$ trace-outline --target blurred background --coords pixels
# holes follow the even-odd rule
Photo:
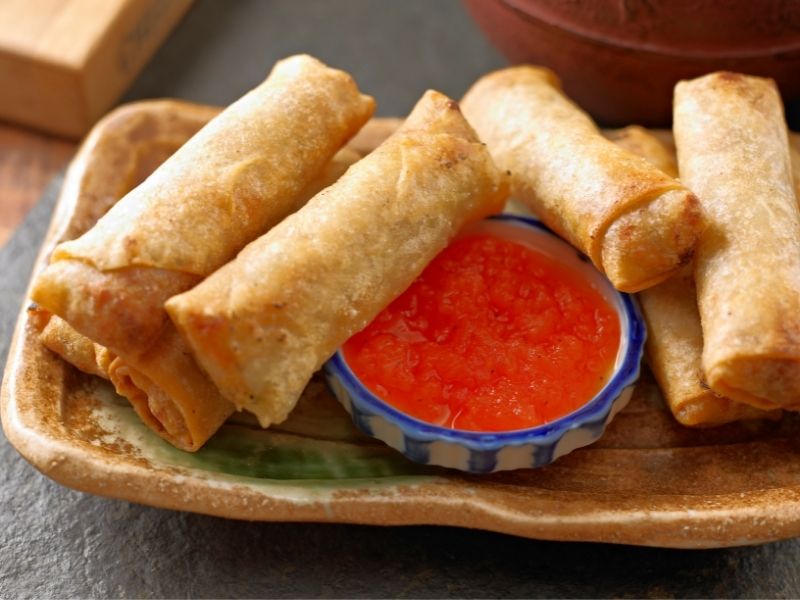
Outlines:
[[[425,89],[433,87],[458,98],[479,75],[510,62],[533,62],[554,67],[569,94],[603,125],[669,126],[672,87],[677,80],[722,68],[776,77],[788,101],[800,96],[800,3],[795,0],[728,0],[723,3],[710,0],[281,0],[0,0],[0,244],[6,241],[53,174],[61,170],[75,152],[79,140],[97,120],[117,104],[146,98],[171,97],[218,105],[228,104],[263,79],[276,59],[304,51],[353,74],[362,89],[376,97],[380,116],[403,116]],[[790,101],[789,120],[794,129],[800,128],[800,110]]]
[[[336,67],[350,71],[361,88],[378,99],[378,115],[401,115],[406,113],[425,89],[435,87],[457,98],[481,74],[506,62],[484,37],[457,0],[0,0],[0,245],[7,241],[53,175],[63,169],[77,148],[77,142],[96,120],[117,104],[148,98],[171,97],[225,106],[264,79],[276,60],[297,52],[307,52]]]

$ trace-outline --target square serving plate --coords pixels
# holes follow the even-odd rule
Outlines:
[[[312,381],[293,416],[283,425],[262,431],[253,420],[236,414],[203,449],[194,454],[178,451],[150,432],[107,382],[78,372],[41,346],[22,306],[9,354],[0,400],[5,434],[18,451],[41,472],[64,485],[87,492],[167,508],[247,520],[336,522],[385,525],[434,524],[485,529],[539,539],[606,542],[669,547],[704,548],[758,543],[800,535],[800,421],[792,416],[777,422],[736,424],[710,430],[689,430],[673,422],[651,378],[645,373],[628,408],[618,415],[600,442],[570,454],[546,468],[477,476],[416,465],[382,444],[359,434],[319,378]],[[183,143],[219,109],[175,101],[133,103],[115,111],[96,126],[71,164],[33,275],[43,267],[56,243],[84,232],[116,201]],[[350,144],[362,153],[370,150],[394,128],[397,120],[375,120]]]

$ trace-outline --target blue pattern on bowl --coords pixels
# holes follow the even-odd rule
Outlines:
[[[366,434],[381,440],[416,462],[453,468],[474,473],[488,473],[503,470],[544,466],[575,449],[592,443],[599,439],[611,419],[627,404],[639,375],[646,333],[644,322],[635,299],[631,296],[615,291],[606,280],[608,298],[616,309],[620,318],[623,351],[617,360],[614,373],[604,388],[584,406],[555,421],[529,429],[491,433],[457,430],[429,424],[399,411],[369,391],[352,371],[339,350],[324,366],[325,378],[335,396],[352,415],[355,425]],[[517,226],[533,228],[558,239],[545,225],[533,218],[502,214],[486,220],[503,222]],[[578,258],[582,261],[588,260],[578,252]]]

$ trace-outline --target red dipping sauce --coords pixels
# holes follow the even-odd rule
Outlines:
[[[611,376],[620,343],[619,316],[600,291],[596,290],[583,275],[544,253],[522,243],[484,233],[475,233],[456,240],[436,257],[413,284],[362,331],[346,342],[342,350],[349,366],[370,391],[404,413],[438,426],[475,431],[506,431],[528,428],[550,422],[578,409],[596,395]]]

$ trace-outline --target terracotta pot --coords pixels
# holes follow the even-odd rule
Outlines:
[[[634,122],[651,126],[665,126],[671,121],[671,103],[674,84],[680,80],[723,69],[771,77],[777,81],[787,102],[800,99],[800,2],[793,0],[726,0],[601,0],[463,0],[469,12],[493,43],[512,61],[546,65],[558,73],[568,94],[604,125],[615,126]]]

